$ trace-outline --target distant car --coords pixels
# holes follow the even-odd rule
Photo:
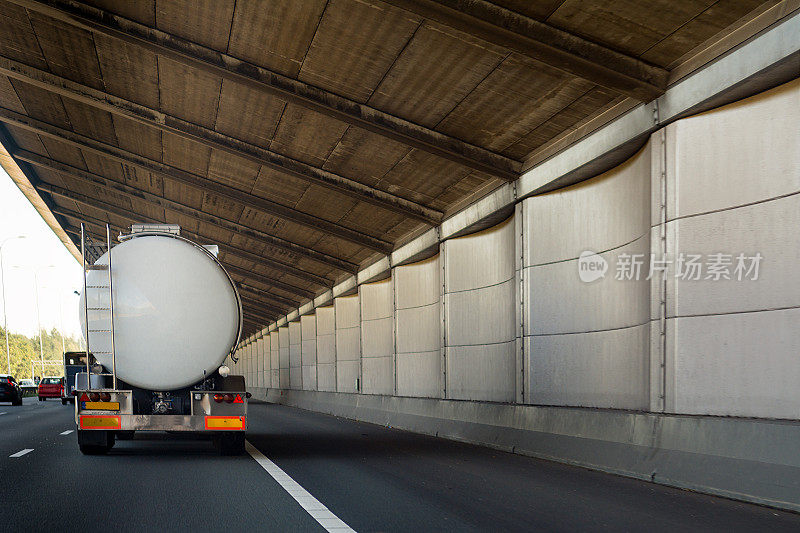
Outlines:
[[[39,384],[37,393],[39,401],[44,401],[48,398],[55,398],[62,399],[62,403],[66,403],[64,396],[64,378],[60,377],[43,377]]]
[[[9,401],[16,406],[22,405],[22,400],[23,394],[21,389],[14,377],[6,374],[0,374],[0,401],[4,402]]]
[[[29,378],[19,380],[20,387],[24,393],[29,392],[36,393],[38,387],[34,380]]]

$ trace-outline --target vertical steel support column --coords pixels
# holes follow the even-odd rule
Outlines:
[[[666,303],[667,286],[669,271],[665,270],[657,271],[654,267],[650,285],[650,370],[649,374],[650,396],[649,406],[651,412],[665,412],[667,408],[667,348],[666,344],[667,330],[666,318],[667,314]],[[666,128],[662,128],[652,134],[649,141],[651,152],[650,181],[651,211],[650,262],[667,260],[667,223]],[[659,110],[657,102],[654,108],[654,122],[658,124]],[[664,263],[652,263],[657,266]]]
[[[359,337],[358,372],[357,393],[361,393],[363,389],[363,333],[362,312],[361,307],[362,303],[361,292],[361,285],[357,285],[356,290],[358,317],[357,321],[359,329]]]
[[[390,267],[390,273],[392,297],[392,319],[393,325],[392,329],[393,341],[392,363],[393,371],[393,394],[397,396],[398,392],[397,343],[398,332],[397,325],[397,308],[396,285],[396,277],[391,266]]]
[[[528,398],[526,391],[526,381],[528,377],[526,371],[525,336],[525,306],[526,302],[525,293],[525,237],[524,206],[522,202],[515,205],[514,223],[515,227],[514,251],[515,257],[515,323],[515,354],[516,358],[515,365],[516,370],[515,387],[515,401],[520,404],[525,403]]]
[[[334,320],[333,321],[333,331],[334,341],[333,339],[334,349],[333,365],[334,369],[334,392],[338,392],[338,356],[337,327],[336,299],[331,292],[332,297],[331,300],[333,307]]]
[[[441,372],[441,397],[445,400],[448,396],[448,385],[447,381],[448,377],[447,366],[447,332],[446,309],[446,251],[447,241],[440,241],[439,254],[440,280],[440,328]]]

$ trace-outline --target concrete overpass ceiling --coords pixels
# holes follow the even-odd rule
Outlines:
[[[669,73],[684,56],[725,29],[778,2],[757,0],[661,1],[654,3],[558,0],[544,2],[427,0],[189,1],[92,2],[5,0],[0,15],[0,139],[74,243],[81,220],[100,241],[107,221],[118,231],[140,221],[180,224],[188,238],[220,244],[220,258],[241,285],[250,333],[506,182],[518,177],[526,162],[574,129],[622,103],[651,100],[665,89]]]

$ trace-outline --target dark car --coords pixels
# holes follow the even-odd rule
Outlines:
[[[18,406],[22,405],[23,392],[14,377],[6,374],[0,374],[0,402],[5,402],[7,401],[12,403],[12,405]]]

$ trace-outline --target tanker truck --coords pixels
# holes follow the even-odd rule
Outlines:
[[[224,362],[229,357],[234,361],[242,327],[241,301],[235,283],[216,258],[216,246],[203,246],[180,236],[180,227],[172,225],[133,225],[130,234],[119,236],[120,243],[111,247],[110,227],[106,227],[105,252],[91,265],[86,259],[86,233],[81,224],[81,246],[84,259],[84,288],[79,303],[80,321],[85,341],[85,368],[75,376],[75,417],[79,450],[85,454],[104,454],[113,447],[116,440],[131,439],[137,431],[186,432],[210,435],[221,454],[230,455],[244,453],[248,394],[243,376],[232,375]]]

